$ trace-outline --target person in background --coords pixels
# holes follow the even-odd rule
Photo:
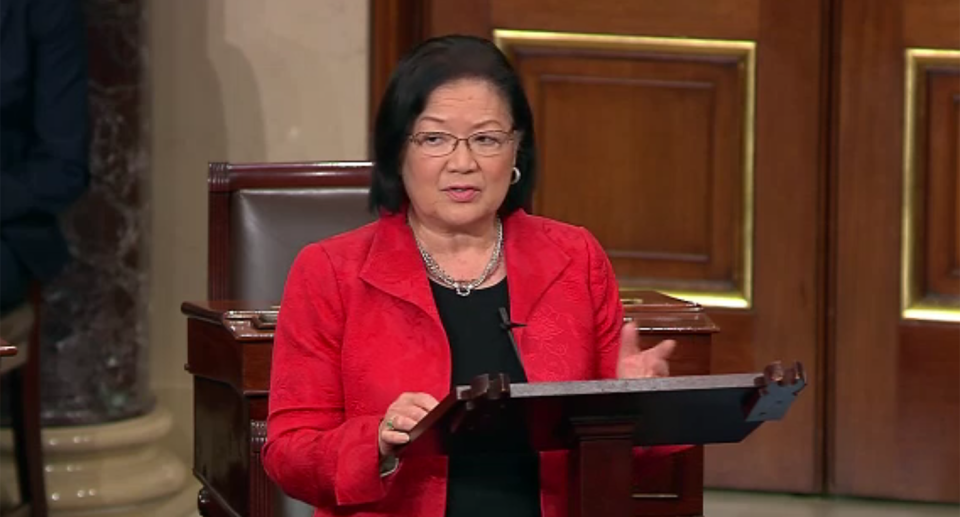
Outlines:
[[[3,0],[0,4],[0,316],[0,330],[7,341],[22,346],[33,318],[27,299],[29,285],[50,281],[69,261],[69,253],[58,223],[58,216],[85,191],[89,180],[88,161],[89,135],[86,34],[81,0]]]
[[[464,36],[447,36],[423,42],[400,62],[383,97],[375,123],[373,179],[369,204],[379,215],[377,222],[305,247],[295,261],[287,279],[275,337],[266,444],[261,454],[267,474],[288,494],[316,506],[316,516],[442,516],[555,517],[566,515],[567,453],[538,454],[531,450],[523,428],[491,439],[514,442],[515,453],[492,453],[493,443],[455,444],[449,457],[396,459],[394,451],[409,440],[407,432],[453,388],[481,374],[507,373],[514,383],[665,376],[674,342],[668,341],[641,352],[635,326],[623,323],[623,310],[613,269],[601,245],[586,229],[527,214],[537,170],[533,116],[521,83],[505,56],[488,40]],[[501,324],[500,309],[525,327],[515,329],[516,350]],[[673,449],[636,450],[638,461]]]

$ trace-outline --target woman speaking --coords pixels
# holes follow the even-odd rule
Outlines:
[[[536,175],[535,134],[530,106],[518,78],[505,56],[491,42],[475,37],[447,36],[423,42],[400,62],[383,97],[375,123],[373,176],[369,205],[380,217],[369,225],[307,246],[297,257],[288,276],[275,337],[267,439],[262,456],[267,473],[287,494],[316,506],[316,516],[367,516],[460,517],[477,515],[505,517],[566,516],[567,454],[523,452],[523,430],[496,439],[518,441],[520,451],[502,455],[484,451],[483,443],[455,449],[449,456],[396,460],[394,449],[408,441],[407,433],[446,394],[480,374],[507,373],[514,383],[667,376],[672,340],[640,352],[635,327],[623,324],[623,311],[612,266],[596,239],[586,229],[527,214]],[[501,323],[500,309],[525,326],[514,330],[516,350]]]

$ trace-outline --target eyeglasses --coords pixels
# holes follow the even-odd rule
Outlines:
[[[447,156],[455,151],[460,141],[465,141],[470,151],[478,156],[488,157],[495,156],[504,151],[508,143],[514,139],[515,131],[508,131],[492,130],[475,133],[464,138],[460,138],[445,132],[420,132],[411,136],[410,141],[416,144],[425,155],[433,157]]]

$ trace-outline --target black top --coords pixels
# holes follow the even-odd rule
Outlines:
[[[449,462],[446,517],[490,516],[505,517],[537,517],[541,515],[539,488],[539,460],[537,454],[526,443],[526,431],[515,426],[505,431],[480,439],[472,437],[469,444],[452,444]],[[468,385],[476,375],[507,373],[512,382],[526,382],[526,376],[516,352],[501,324],[499,309],[504,308],[509,312],[508,282],[504,280],[494,286],[474,291],[466,297],[458,296],[455,291],[431,282],[431,286],[441,320],[449,340],[452,362],[452,385]],[[484,441],[488,443],[509,441],[518,444],[522,452],[511,454],[484,453]]]

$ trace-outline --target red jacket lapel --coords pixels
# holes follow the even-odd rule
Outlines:
[[[570,262],[570,257],[552,240],[545,233],[545,229],[539,218],[533,217],[520,210],[505,219],[505,254],[510,294],[511,317],[514,322],[526,323],[532,311],[548,288],[555,282]]]
[[[360,270],[360,278],[370,285],[395,297],[413,304],[428,314],[440,326],[440,321],[424,266],[411,230],[407,224],[405,216],[400,214],[381,215],[365,262]]]

